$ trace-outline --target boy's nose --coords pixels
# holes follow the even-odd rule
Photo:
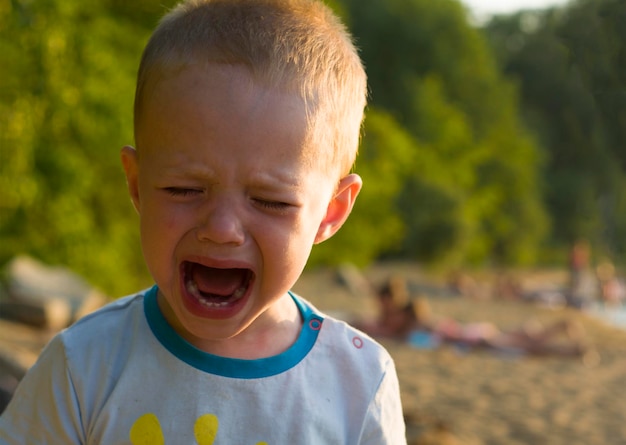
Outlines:
[[[234,204],[229,199],[220,199],[213,202],[206,211],[203,216],[197,229],[197,236],[199,241],[207,241],[219,244],[228,244],[239,245],[243,243],[245,237],[242,225]]]

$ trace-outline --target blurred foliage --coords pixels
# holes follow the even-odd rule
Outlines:
[[[445,265],[500,263],[515,264],[533,262],[549,222],[542,205],[539,175],[542,159],[534,141],[519,122],[516,89],[499,74],[496,62],[481,32],[469,25],[465,11],[456,0],[367,0],[341,0],[341,10],[359,46],[368,73],[371,92],[371,109],[382,110],[388,115],[384,122],[376,121],[377,127],[372,138],[371,122],[366,121],[361,157],[356,170],[365,176],[365,188],[345,231],[375,235],[371,237],[341,233],[328,242],[323,256],[339,261],[369,261],[378,257],[398,257]],[[391,171],[377,168],[378,159],[367,154],[371,150],[380,153],[396,151],[401,154]],[[377,188],[389,182],[390,178],[401,179],[401,184],[390,203],[382,201]],[[370,202],[376,203],[363,219],[360,207]],[[401,217],[402,230],[396,229],[390,214]],[[403,150],[391,145],[399,143],[395,134],[402,134]],[[344,253],[341,246],[349,237],[352,241]],[[313,251],[313,260],[317,258],[318,250]],[[332,245],[335,255],[328,255]]]
[[[614,0],[580,1],[570,7],[532,15],[527,13],[494,19],[484,30],[470,25],[463,7],[455,0],[328,0],[352,30],[368,71],[371,94],[356,171],[364,178],[364,187],[349,221],[334,238],[314,248],[311,265],[351,262],[363,265],[380,258],[405,258],[432,264],[531,264],[547,245],[551,252],[579,236],[604,240],[623,252],[626,226],[626,151],[620,148],[626,132],[624,92],[626,53],[623,2]],[[175,1],[67,0],[0,0],[0,264],[23,252],[49,263],[67,265],[112,295],[121,295],[151,284],[140,251],[137,218],[128,199],[118,149],[132,141],[132,104],[136,71],[142,48],[156,22]]]
[[[0,263],[19,253],[27,253],[51,264],[65,264],[116,295],[150,283],[142,263],[135,218],[126,191],[118,153],[123,145],[132,142],[132,105],[136,67],[143,44],[162,10],[156,11],[152,18],[144,17],[144,23],[138,23],[121,8],[127,2],[85,2],[58,0],[36,1],[0,1],[0,8],[0,117]],[[139,1],[133,6],[142,7]]]
[[[540,142],[547,160],[543,173],[545,180],[544,198],[553,223],[549,239],[554,246],[564,246],[583,238],[591,241],[597,250],[618,260],[626,254],[626,150],[623,145],[626,138],[626,2],[619,0],[580,0],[570,3],[567,7],[536,12],[521,12],[512,16],[495,18],[486,28],[492,47],[506,74],[517,81],[520,87],[522,115]]]

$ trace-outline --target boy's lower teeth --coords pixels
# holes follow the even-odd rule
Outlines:
[[[242,287],[238,289],[231,295],[222,297],[214,296],[210,299],[202,294],[199,290],[196,283],[192,280],[188,280],[185,286],[188,292],[196,298],[199,303],[206,307],[213,308],[219,308],[228,306],[241,298],[245,294],[246,288]]]

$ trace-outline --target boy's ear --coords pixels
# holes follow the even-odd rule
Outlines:
[[[347,219],[354,205],[356,198],[362,187],[362,179],[356,174],[350,174],[340,180],[336,193],[328,206],[326,214],[319,227],[314,243],[318,244],[330,238],[337,232]]]
[[[139,200],[138,177],[138,162],[136,149],[130,146],[124,146],[121,151],[121,159],[127,182],[127,185],[131,199],[136,210],[139,211]]]

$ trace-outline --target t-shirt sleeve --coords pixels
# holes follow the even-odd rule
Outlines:
[[[394,363],[390,360],[387,365],[379,386],[369,406],[365,421],[362,437],[359,445],[406,445],[406,434],[398,380]]]
[[[18,386],[11,401],[0,418],[0,445],[27,445],[61,443],[66,444],[84,444],[84,438],[78,401],[74,389],[61,334],[56,336],[44,349],[35,365],[27,373]]]

